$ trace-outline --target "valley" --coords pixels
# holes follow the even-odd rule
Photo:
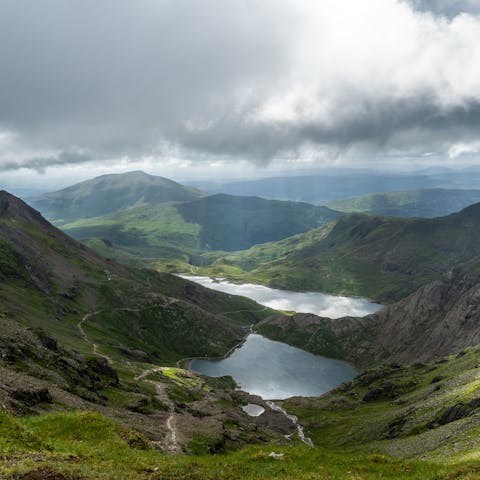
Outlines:
[[[430,219],[385,217],[365,214],[344,214],[305,204],[202,194],[192,200],[128,206],[99,217],[77,218],[62,210],[69,222],[57,221],[66,233],[74,233],[84,244],[68,237],[22,201],[3,191],[0,196],[1,274],[2,367],[0,432],[29,430],[2,443],[4,459],[0,474],[12,479],[28,470],[46,476],[50,468],[67,478],[93,478],[106,468],[102,457],[118,456],[116,478],[192,478],[192,461],[198,478],[208,478],[216,468],[230,468],[230,478],[261,478],[266,467],[274,475],[281,464],[284,478],[309,478],[319,460],[328,475],[344,478],[345,467],[360,472],[363,478],[376,478],[388,470],[388,478],[437,478],[442,475],[475,475],[477,412],[476,389],[477,309],[478,264],[475,241],[480,225],[477,204],[449,216]],[[224,242],[228,231],[246,250],[213,250],[215,231]],[[451,446],[444,436],[456,439],[450,464],[442,462],[443,450]],[[256,244],[263,231],[280,236],[277,241]],[[78,450],[73,431],[84,432],[85,446]],[[250,417],[246,405],[257,405],[264,413]],[[79,457],[78,469],[66,461],[62,453]],[[101,453],[104,440],[94,434],[101,427],[109,453]],[[70,433],[61,433],[54,425],[70,425]],[[47,447],[56,453],[47,459],[40,453]],[[240,239],[236,227],[253,234]],[[383,305],[350,295],[357,295],[387,303]],[[22,461],[13,460],[18,451],[25,452]],[[182,278],[164,271],[187,272]],[[303,434],[314,447],[302,444]],[[294,218],[296,223],[283,223],[284,218]]]

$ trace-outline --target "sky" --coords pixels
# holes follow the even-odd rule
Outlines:
[[[248,177],[280,170],[298,170],[317,166],[407,168],[411,166],[480,164],[480,0],[225,0],[0,0],[0,183],[63,183],[104,173],[139,169],[176,178]]]

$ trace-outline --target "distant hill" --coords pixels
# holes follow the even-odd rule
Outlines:
[[[451,214],[480,201],[480,190],[442,189],[433,189],[411,190],[395,192],[386,192],[339,200],[330,203],[330,207],[347,213],[358,212],[389,216],[408,217],[420,217],[431,218]]]
[[[358,295],[385,301],[397,300],[411,293],[422,285],[439,277],[456,266],[474,261],[480,254],[480,204],[475,204],[459,212],[448,216],[431,219],[407,219],[353,214],[339,219],[324,227],[277,242],[257,246],[248,250],[221,256],[212,254],[207,260],[212,263],[205,273],[261,283],[285,289],[311,290]]]
[[[63,230],[70,235],[85,242],[100,253],[124,262],[133,263],[152,258],[181,259],[186,262],[205,251],[216,250],[230,251],[248,248],[256,244],[277,240],[318,227],[342,215],[328,208],[302,203],[267,200],[256,197],[240,197],[225,195],[215,195],[188,202],[170,202],[133,208],[105,216],[79,220],[60,225]]]
[[[74,185],[58,191],[42,195],[31,200],[32,206],[40,210],[42,214],[57,225],[82,218],[90,218],[109,214],[125,210],[139,205],[149,205],[173,201],[189,201],[200,197],[204,194],[196,189],[182,185],[166,178],[158,176],[149,175],[141,171],[135,171],[126,173],[104,175]]]
[[[176,208],[186,221],[200,225],[200,243],[204,249],[229,251],[248,248],[256,244],[282,239],[295,234],[304,232],[322,225],[342,215],[326,207],[297,202],[269,200],[257,197],[248,197],[219,194],[206,197],[187,203],[180,204]]]

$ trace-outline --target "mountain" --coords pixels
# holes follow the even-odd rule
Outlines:
[[[152,258],[181,259],[185,264],[205,251],[218,250],[229,251],[248,248],[256,244],[277,240],[318,227],[342,215],[330,209],[305,203],[268,200],[256,197],[244,197],[219,194],[202,198],[189,202],[168,203],[139,207],[105,216],[81,220],[61,225],[62,229],[70,235],[86,243],[103,254],[128,263]]]
[[[135,349],[142,344],[149,355],[162,361],[175,361],[191,354],[190,348],[204,350],[206,354],[218,354],[234,345],[242,335],[243,329],[236,316],[223,317],[220,311],[258,310],[258,304],[244,298],[220,294],[179,278],[149,270],[139,270],[124,267],[100,256],[54,227],[36,211],[14,196],[2,191],[0,197],[0,277],[2,281],[0,288],[3,312],[33,326],[56,328],[66,336],[72,327],[76,331],[74,319],[94,311],[99,323],[97,334],[109,337],[112,331],[116,332],[116,346],[110,347],[119,352],[124,348]],[[145,340],[142,334],[136,338],[128,338],[131,332],[127,322],[143,324],[157,323],[156,330]],[[178,335],[178,324],[183,322],[199,332],[211,325],[201,342],[196,334],[189,337],[186,329],[176,341],[172,342]],[[170,328],[170,339],[164,338]],[[250,324],[254,317],[243,321]]]
[[[447,215],[458,211],[470,205],[480,201],[480,190],[473,190],[426,189],[422,190],[412,190],[397,192],[391,192],[381,193],[339,200],[330,204],[331,207],[337,210],[350,213],[356,212],[368,213],[378,215],[405,217],[423,217],[430,218]]]
[[[448,216],[431,219],[404,219],[354,214],[340,218],[327,226],[277,242],[257,246],[248,250],[225,255],[205,256],[204,264],[212,263],[203,273],[265,284],[279,288],[317,291],[364,296],[385,302],[399,300],[425,284],[459,265],[475,261],[480,253],[478,238],[480,234],[480,204],[475,204],[457,213]]]
[[[40,210],[42,214],[57,225],[82,218],[91,218],[129,209],[135,206],[148,205],[172,201],[188,201],[202,196],[202,192],[190,187],[184,186],[166,178],[150,175],[140,171],[127,172],[129,173],[104,175],[74,185],[58,191],[42,195],[31,200],[32,206]]]

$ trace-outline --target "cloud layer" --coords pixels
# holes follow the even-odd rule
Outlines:
[[[24,166],[39,169],[52,165],[116,159],[165,158],[174,155],[197,159],[246,159],[265,164],[273,158],[329,158],[339,155],[351,159],[374,155],[384,158],[403,156],[418,157],[432,152],[452,158],[478,151],[480,113],[480,10],[477,1],[327,0],[230,0],[85,0],[81,2],[12,0],[0,0],[0,170],[14,169]]]

